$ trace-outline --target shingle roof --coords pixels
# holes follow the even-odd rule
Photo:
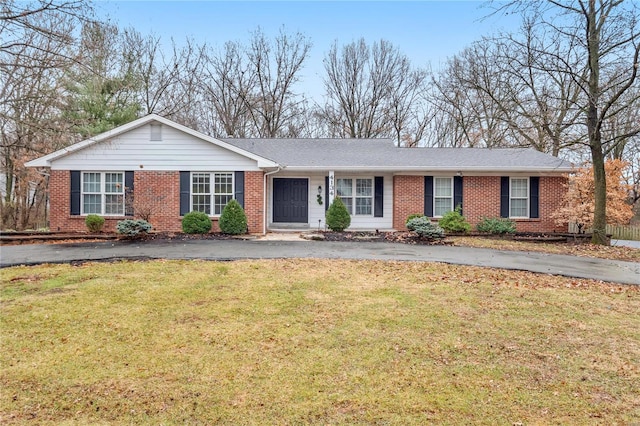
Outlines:
[[[519,148],[488,149],[484,148],[397,148],[390,139],[239,139],[227,138],[222,140],[237,147],[273,161],[289,169],[391,169],[401,171],[476,171],[488,172],[492,171],[567,172],[573,167],[570,162],[531,149]]]

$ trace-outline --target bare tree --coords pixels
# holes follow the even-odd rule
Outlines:
[[[409,123],[416,112],[426,75],[425,71],[412,69],[408,58],[389,42],[384,40],[375,43],[370,47],[363,38],[339,48],[336,41],[323,61],[326,73],[325,84],[328,101],[324,108],[324,117],[337,135],[355,138],[366,138],[383,136],[393,137],[399,145],[405,134],[409,135]],[[421,127],[417,126],[408,139],[415,143],[417,134],[421,134]]]
[[[512,2],[498,10],[521,9],[533,15],[539,31],[550,36],[551,40],[560,40],[565,50],[548,49],[543,44],[532,51],[541,57],[540,65],[543,71],[562,74],[579,86],[581,94],[571,106],[580,112],[580,121],[586,132],[586,143],[591,154],[595,185],[595,206],[593,226],[593,243],[606,244],[605,228],[606,222],[606,182],[604,164],[605,158],[621,139],[640,133],[640,122],[636,122],[626,134],[607,137],[603,129],[607,122],[633,105],[640,96],[639,62],[640,52],[640,11],[637,3],[620,0],[548,0],[544,2]],[[569,48],[575,48],[579,61],[573,62],[573,55],[565,55]]]

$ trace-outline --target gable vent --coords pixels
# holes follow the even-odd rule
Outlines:
[[[150,141],[162,141],[162,125],[160,124],[151,124],[150,127]]]

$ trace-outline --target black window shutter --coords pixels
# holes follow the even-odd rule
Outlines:
[[[424,215],[428,217],[433,217],[433,176],[424,176]]]
[[[183,216],[189,212],[190,208],[190,192],[191,180],[189,171],[180,171],[180,215]]]
[[[325,207],[325,211],[327,211],[329,206],[329,177],[327,176],[325,176],[325,203],[324,201]]]
[[[382,176],[374,177],[374,217],[383,217],[383,205],[384,183],[384,179]]]
[[[539,218],[539,177],[530,177],[530,218]]]
[[[510,177],[504,176],[501,179],[501,184],[500,207],[500,216],[503,218],[509,218],[509,201],[510,197],[509,190],[510,185],[509,178]]]
[[[460,205],[460,214],[463,214],[462,210],[463,206],[463,176],[454,176],[454,188],[453,201],[454,201],[453,205],[454,209]]]
[[[70,171],[70,215],[81,215],[81,171]]]
[[[243,171],[236,171],[234,174],[234,181],[235,185],[234,192],[234,197],[239,204],[244,208],[244,187],[245,179],[244,181],[245,176]]]
[[[125,171],[125,216],[133,216],[135,212],[134,211],[134,203],[133,205],[134,199],[134,171]]]

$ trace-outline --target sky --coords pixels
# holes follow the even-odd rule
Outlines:
[[[333,43],[346,44],[363,37],[369,43],[383,39],[391,42],[408,56],[414,66],[424,67],[429,66],[435,71],[451,57],[484,35],[490,35],[499,30],[516,30],[520,21],[514,16],[489,16],[491,12],[484,1],[207,1],[124,1],[104,0],[96,3],[96,12],[102,19],[107,19],[121,27],[132,27],[144,35],[150,34],[159,35],[167,45],[172,37],[179,43],[188,37],[215,46],[221,46],[227,41],[248,41],[252,32],[259,27],[267,35],[275,35],[283,26],[287,32],[300,32],[309,37],[313,45],[302,74],[302,82],[312,96],[322,92],[323,59]]]

